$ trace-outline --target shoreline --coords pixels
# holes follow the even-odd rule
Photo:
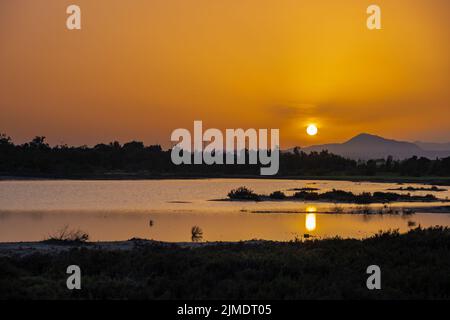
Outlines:
[[[53,181],[62,180],[85,181],[95,181],[128,180],[132,181],[137,180],[194,180],[217,179],[240,179],[273,180],[303,180],[334,181],[369,182],[408,184],[409,183],[442,186],[450,186],[450,177],[417,177],[409,176],[405,177],[397,176],[311,176],[273,176],[247,175],[206,175],[202,176],[198,175],[176,175],[142,174],[109,174],[87,175],[72,176],[48,175],[13,175],[5,174],[0,176],[0,181]]]
[[[27,256],[33,254],[56,254],[69,251],[73,249],[85,249],[103,251],[131,251],[139,247],[152,247],[156,246],[168,248],[174,247],[181,248],[196,248],[221,244],[226,245],[240,243],[238,242],[187,242],[163,242],[154,240],[138,239],[140,240],[130,239],[131,240],[115,241],[98,241],[79,243],[62,243],[58,244],[52,243],[46,243],[42,241],[7,242],[0,242],[0,256]]]
[[[437,198],[432,200],[399,200],[401,201],[373,202],[363,203],[343,201],[331,200],[313,200],[297,199],[294,197],[288,197],[285,199],[273,199],[266,197],[259,200],[233,199],[225,198],[217,199],[213,199],[207,200],[213,202],[226,202],[249,203],[256,203],[273,202],[278,203],[287,202],[291,202],[312,203],[310,204],[318,203],[325,204],[348,205],[357,205],[361,206],[366,205],[388,205],[402,203],[420,203],[424,204],[435,203],[449,203],[450,200]],[[408,208],[410,207],[404,207],[404,209],[412,209],[417,207]],[[448,207],[446,206],[435,206],[438,207]]]
[[[339,212],[329,211],[317,211],[311,212],[307,211],[303,211],[275,210],[241,210],[241,212],[246,212],[260,214],[308,214],[315,213],[313,214],[336,215],[360,215],[375,216],[379,215],[386,216],[395,216],[400,215],[407,216],[417,214],[450,214],[450,206],[441,206],[437,205],[435,206],[413,207],[404,206],[394,207],[389,208],[393,210],[398,210],[398,213],[382,213],[376,212],[368,213],[360,212],[356,210],[351,211],[345,211],[345,208],[342,208],[343,211]],[[379,203],[373,203],[375,209],[383,208]],[[362,206],[366,206],[350,203],[346,203],[343,205]],[[344,203],[339,203],[340,205]]]
[[[46,243],[42,241],[6,242],[0,242],[0,258],[9,257],[13,257],[22,258],[35,255],[57,255],[74,250],[85,250],[95,252],[132,252],[142,249],[147,249],[160,248],[164,250],[195,250],[225,248],[232,246],[236,246],[250,248],[256,248],[262,246],[282,246],[291,244],[295,242],[294,240],[287,241],[265,240],[261,239],[234,241],[216,241],[194,242],[172,242],[144,239],[129,239],[131,240],[113,241],[97,241],[78,243],[62,243],[58,244],[52,243]],[[322,239],[306,240],[318,242],[332,240],[337,237],[331,237]],[[342,239],[353,241],[364,241],[373,237],[369,237],[361,239],[354,238]]]

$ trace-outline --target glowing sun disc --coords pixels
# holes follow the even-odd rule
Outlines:
[[[317,127],[313,124],[312,124],[307,127],[307,131],[306,129],[308,135],[313,136],[317,134],[318,132],[318,131]]]

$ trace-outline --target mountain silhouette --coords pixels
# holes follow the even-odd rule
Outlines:
[[[308,153],[314,151],[319,152],[325,150],[327,150],[332,153],[353,159],[358,159],[362,160],[386,158],[391,155],[394,159],[402,159],[409,158],[414,156],[430,158],[430,159],[441,158],[450,156],[450,148],[447,150],[435,150],[425,149],[414,143],[383,138],[379,136],[366,133],[362,133],[343,143],[338,143],[319,145],[315,145],[303,148],[301,150]]]
[[[415,144],[424,150],[435,151],[446,151],[450,150],[450,142],[444,143],[439,143],[427,142],[417,141],[413,143]]]

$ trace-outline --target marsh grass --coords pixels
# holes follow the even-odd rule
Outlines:
[[[203,233],[202,229],[198,226],[193,226],[191,230],[191,238],[192,242],[199,242],[203,240]]]
[[[81,244],[86,243],[89,239],[89,234],[81,230],[77,229],[70,229],[68,224],[53,234],[49,235],[46,239],[43,240],[43,243],[52,244],[58,244],[62,245],[67,244]]]

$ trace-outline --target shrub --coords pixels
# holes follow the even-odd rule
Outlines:
[[[276,191],[272,193],[271,193],[269,197],[272,199],[277,199],[281,200],[286,198],[286,195],[281,191]]]
[[[301,192],[297,192],[292,196],[295,198],[305,200],[311,200],[309,201],[317,200],[319,199],[319,195],[317,192],[313,192],[299,191]]]
[[[249,189],[245,187],[241,187],[232,190],[228,193],[228,197],[233,200],[240,200],[253,201],[257,201],[259,200],[259,196],[250,189]]]
[[[354,202],[355,198],[355,195],[351,192],[347,192],[347,191],[332,189],[334,190],[326,192],[321,195],[322,198],[330,201],[345,202]]]
[[[373,202],[373,199],[371,194],[366,192],[364,192],[356,196],[355,197],[355,203],[362,204],[368,204]]]

